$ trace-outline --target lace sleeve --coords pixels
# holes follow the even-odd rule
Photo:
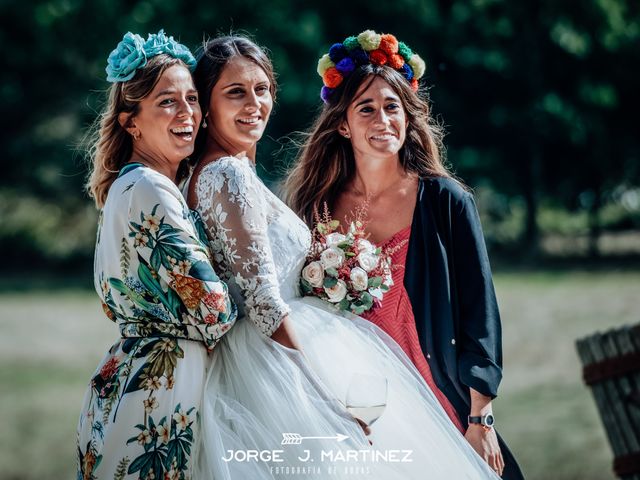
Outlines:
[[[270,337],[290,310],[286,303],[281,299],[278,280],[267,231],[267,221],[264,206],[264,196],[261,192],[263,186],[247,160],[230,157],[221,159],[204,168],[197,179],[195,187],[198,209],[206,225],[216,263],[233,278],[241,291],[245,301],[245,313],[259,328],[265,334]]]

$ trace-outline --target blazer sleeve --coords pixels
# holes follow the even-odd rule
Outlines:
[[[462,383],[484,395],[494,398],[497,394],[498,387],[502,377],[502,361],[501,324],[488,256],[479,217],[473,196],[467,192],[463,192],[452,210],[452,241],[454,252],[455,283],[459,322],[456,346],[458,350],[458,374]]]

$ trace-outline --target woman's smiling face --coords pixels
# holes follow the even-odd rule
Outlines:
[[[209,135],[230,154],[235,154],[241,151],[252,151],[262,136],[266,127],[273,105],[269,78],[261,67],[244,56],[237,56],[232,58],[224,68],[211,93],[207,118]]]
[[[193,82],[191,74],[188,69],[180,65],[175,65],[166,69],[149,95],[141,101],[136,115],[129,120],[129,130],[137,131],[139,139],[134,141],[134,149],[151,156],[167,160],[172,164],[177,164],[193,152],[195,139],[201,119],[201,111],[198,102],[198,95]]]
[[[365,157],[380,157],[397,156],[405,141],[407,121],[405,110],[399,97],[390,85],[380,77],[376,77],[372,82],[365,81],[347,110],[346,120],[340,127],[340,133],[348,135],[355,154]]]

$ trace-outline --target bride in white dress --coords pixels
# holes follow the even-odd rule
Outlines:
[[[268,58],[258,47],[244,37],[222,37],[208,42],[201,53],[195,77],[206,122],[206,144],[186,190],[190,206],[198,211],[205,223],[217,271],[226,282],[240,309],[237,323],[223,338],[212,355],[201,412],[204,449],[198,453],[200,473],[193,478],[234,479],[305,478],[450,479],[475,479],[498,478],[456,429],[429,388],[398,345],[375,325],[356,316],[341,314],[330,305],[314,298],[300,298],[298,290],[299,278],[312,238],[306,225],[260,181],[255,169],[255,150],[270,115],[276,85]],[[387,382],[387,394],[380,397],[385,407],[368,436],[344,406],[349,389],[359,379]],[[288,323],[284,341],[279,342],[270,337],[283,329],[283,321]],[[365,390],[364,396],[371,395],[369,407],[380,404],[380,398]]]

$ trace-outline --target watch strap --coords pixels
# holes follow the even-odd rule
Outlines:
[[[473,424],[480,425],[488,429],[492,428],[495,423],[494,415],[490,413],[483,416],[468,416],[468,423]]]

